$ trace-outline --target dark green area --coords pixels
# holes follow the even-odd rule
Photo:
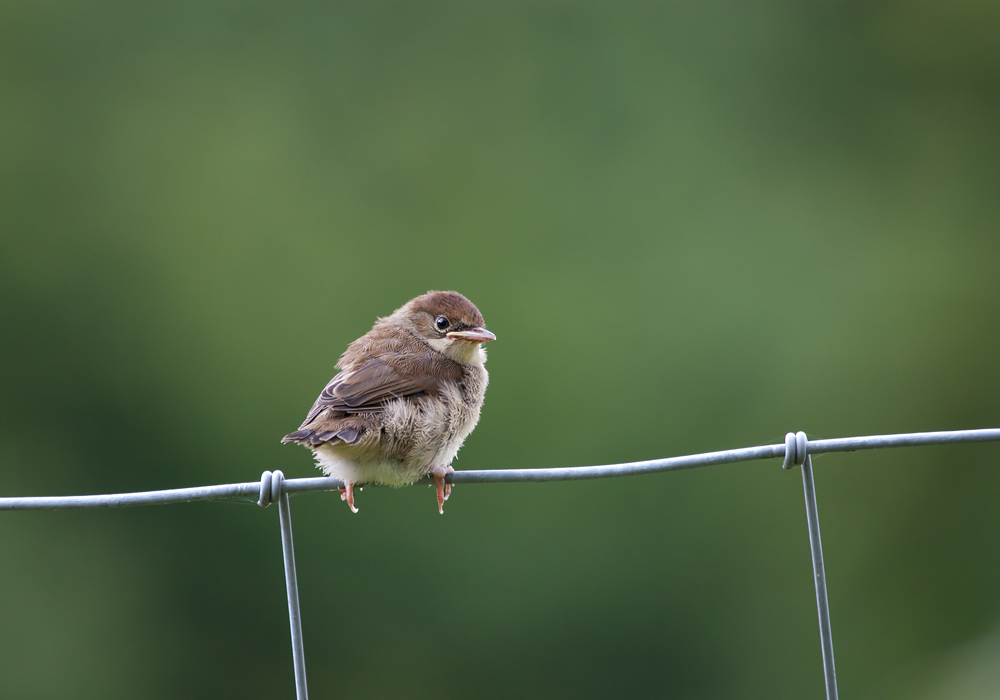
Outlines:
[[[0,5],[0,467],[2,495],[54,495],[154,489],[256,479],[264,469],[314,476],[308,452],[277,441],[298,424],[347,344],[404,301],[429,289],[458,289],[477,303],[499,340],[489,346],[491,379],[482,421],[454,465],[464,469],[601,464],[777,442],[791,429],[819,437],[1000,426],[1000,7],[989,3],[497,3],[13,2]],[[820,698],[822,677],[800,478],[773,462],[583,483],[458,487],[442,518],[427,488],[364,490],[356,517],[332,494],[308,494],[292,500],[312,698]],[[292,675],[276,510],[238,503],[202,503],[135,510],[0,514],[0,694],[6,698],[291,698]],[[1000,444],[826,456],[815,463],[842,698],[885,697],[895,677],[994,629],[1000,619]]]

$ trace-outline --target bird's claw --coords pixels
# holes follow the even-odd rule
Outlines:
[[[438,505],[439,513],[443,515],[443,506],[445,501],[450,497],[451,493],[452,485],[445,483],[445,477],[449,474],[453,473],[454,469],[449,465],[433,467],[431,471],[434,480]]]
[[[358,508],[355,507],[354,500],[354,484],[349,482],[345,482],[345,487],[340,489],[339,490],[341,499],[347,502],[350,508],[353,513],[358,513]]]

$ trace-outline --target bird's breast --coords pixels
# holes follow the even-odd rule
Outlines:
[[[455,455],[467,436],[472,432],[479,419],[485,391],[486,373],[481,367],[479,372],[465,372],[459,380],[442,383],[435,394],[407,399],[398,399],[386,405],[386,438],[392,442],[408,448],[407,460],[425,460],[429,463],[448,463]]]

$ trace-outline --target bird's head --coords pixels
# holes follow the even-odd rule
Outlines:
[[[463,295],[453,291],[431,291],[415,298],[388,317],[419,337],[436,350],[461,364],[470,365],[483,364],[486,359],[485,350],[480,346],[483,342],[495,340],[496,336],[484,328],[485,322],[477,307]]]

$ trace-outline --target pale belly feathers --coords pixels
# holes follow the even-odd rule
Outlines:
[[[400,398],[386,404],[381,429],[369,430],[356,445],[336,444],[323,444],[313,450],[317,465],[326,475],[355,484],[377,484],[391,486],[410,485],[426,475],[432,467],[449,465],[479,420],[481,399],[469,406],[455,390],[454,395],[446,395],[439,398],[423,397],[417,400]]]

